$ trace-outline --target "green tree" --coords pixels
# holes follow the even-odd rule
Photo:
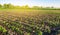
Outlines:
[[[25,5],[25,8],[29,8],[29,6],[27,5]]]
[[[26,9],[30,7],[27,5],[21,7],[24,8]]]
[[[7,8],[13,8],[15,7],[11,4],[4,4],[4,6],[2,7]]]
[[[14,8],[14,5],[10,4],[8,4],[8,8]]]
[[[34,6],[31,8],[36,9],[40,9],[40,7],[38,6]]]
[[[0,3],[0,8],[2,8],[2,5]]]
[[[4,8],[8,8],[8,5],[6,4],[3,5]]]

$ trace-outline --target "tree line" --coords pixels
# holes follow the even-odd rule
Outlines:
[[[41,7],[37,6],[29,7],[28,5],[22,6],[15,6],[11,4],[2,4],[4,5],[0,4],[0,9],[57,9],[52,6],[53,7]],[[60,8],[56,8],[59,9],[60,9]]]
[[[27,5],[23,6],[15,6],[11,4],[2,4],[4,5],[0,4],[0,8],[5,8],[3,9],[10,8],[8,9],[19,8],[31,8]]]

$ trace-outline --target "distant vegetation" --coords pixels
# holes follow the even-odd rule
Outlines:
[[[4,5],[0,4],[0,9],[32,9],[36,10],[34,9],[39,10],[58,10],[56,9],[60,10],[60,8],[54,8],[53,6],[51,7],[41,7],[37,6],[29,7],[28,5],[22,6],[15,6],[11,4],[2,4]]]

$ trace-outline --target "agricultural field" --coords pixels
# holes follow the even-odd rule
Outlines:
[[[60,10],[17,10],[19,11],[15,10],[0,10],[0,35],[60,35]]]

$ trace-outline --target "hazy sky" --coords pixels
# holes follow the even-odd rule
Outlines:
[[[49,6],[59,7],[60,9],[60,0],[0,0],[0,4],[9,3],[16,5],[20,5],[20,6],[24,5],[35,6],[42,6],[47,7],[45,6],[51,7]]]

